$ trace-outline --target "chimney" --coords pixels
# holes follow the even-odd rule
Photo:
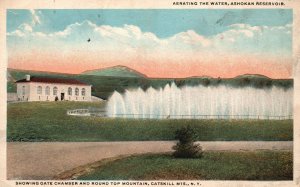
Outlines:
[[[26,76],[26,81],[30,81],[30,75],[26,75],[25,78]]]

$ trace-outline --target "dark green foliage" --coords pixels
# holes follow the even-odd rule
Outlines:
[[[211,82],[210,79],[206,78],[205,77],[202,81],[202,84],[205,86],[209,86]]]
[[[176,151],[173,153],[174,157],[179,158],[201,158],[203,153],[202,151],[202,147],[198,144],[188,143],[186,144],[178,143],[172,148]]]
[[[185,144],[192,143],[197,140],[197,135],[194,129],[190,128],[192,127],[188,125],[186,126],[179,128],[181,129],[176,130],[175,135],[175,139],[179,141],[180,143]]]
[[[175,83],[178,88],[179,86],[179,88],[184,86],[186,83],[187,82],[183,79],[175,79]]]
[[[242,86],[246,86],[250,85],[250,81],[251,82],[249,78],[247,77],[243,78],[241,78],[240,81],[239,85],[240,84]]]
[[[176,151],[172,154],[177,158],[198,158],[202,157],[203,151],[202,153],[202,148],[199,144],[195,144],[194,141],[196,141],[197,137],[197,135],[195,131],[189,126],[187,126],[181,128],[175,132],[175,139],[179,140],[178,141],[178,143],[172,148]]]
[[[16,89],[16,84],[12,82],[7,82],[7,92],[10,93],[16,92],[17,88]]]

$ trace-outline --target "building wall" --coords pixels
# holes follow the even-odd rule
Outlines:
[[[28,101],[29,99],[29,95],[30,85],[27,83],[18,83],[17,86],[17,96],[19,101]]]
[[[25,84],[27,89],[26,90],[26,95],[28,99],[28,101],[54,101],[57,96],[58,100],[62,100],[62,93],[64,96],[63,100],[76,101],[91,101],[91,86],[79,85],[58,84],[46,83],[29,82],[29,83],[18,83],[18,87],[20,87],[21,88],[17,89],[18,97],[21,96],[22,86]],[[75,89],[78,88],[79,90],[78,95],[75,95]],[[53,91],[56,86],[57,90],[57,92],[55,96]],[[40,93],[38,93],[38,89],[39,85],[42,88]],[[85,95],[82,95],[82,91],[83,87],[85,90]],[[68,89],[71,88],[72,92],[70,96],[68,90]],[[46,88],[49,87],[49,94],[46,93]]]

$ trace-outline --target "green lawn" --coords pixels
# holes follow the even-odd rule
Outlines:
[[[211,141],[220,140],[233,141],[242,140],[249,141],[253,140],[282,141],[293,140],[293,120],[287,120],[278,121],[274,120],[195,120],[179,119],[181,120],[167,119],[162,120],[148,119],[141,120],[133,119],[115,119],[111,118],[89,117],[67,116],[65,112],[69,109],[73,109],[93,107],[104,107],[104,103],[65,102],[33,102],[8,104],[7,137],[8,141],[73,141],[77,142],[84,141],[113,141],[154,140],[174,140],[174,132],[179,128],[188,124],[192,126],[198,134],[201,141]]]
[[[106,163],[95,170],[78,178],[81,180],[293,180],[293,156],[292,152],[261,151],[259,152],[205,152],[203,158],[199,159],[178,159],[166,154],[134,156]]]

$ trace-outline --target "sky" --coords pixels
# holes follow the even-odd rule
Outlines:
[[[292,9],[253,9],[217,10],[195,9],[191,10],[153,9],[135,10],[113,9],[85,10],[43,9],[35,10],[9,9],[7,13],[7,38],[8,68],[67,73],[80,73],[87,70],[98,69],[118,65],[123,65],[136,70],[150,77],[188,77],[193,76],[232,77],[243,74],[261,74],[274,78],[290,78],[292,74]]]

